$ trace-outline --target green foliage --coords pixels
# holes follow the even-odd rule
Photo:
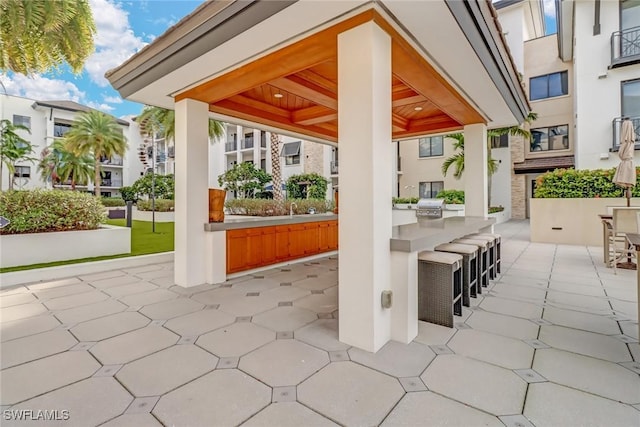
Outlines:
[[[163,175],[155,174],[155,181],[153,173],[147,173],[136,181],[131,187],[132,191],[136,198],[146,197],[151,198],[154,192],[156,199],[166,199],[173,200],[175,193],[175,184],[174,175]],[[130,193],[126,197],[134,197]]]
[[[141,126],[140,130],[142,135],[159,135],[164,138],[174,140],[175,138],[175,111],[153,106],[145,105],[141,113],[136,120]],[[225,133],[223,123],[209,118],[208,127],[208,132],[210,140],[213,142],[221,138]]]
[[[293,214],[307,214],[312,207],[316,213],[324,213],[333,210],[333,203],[327,200],[311,199],[289,199],[285,201],[277,201],[270,199],[233,199],[226,202],[225,205],[231,215],[268,216],[274,216],[289,215],[291,204],[294,204],[293,209]]]
[[[170,212],[174,210],[174,200],[160,199],[155,199],[155,212]],[[139,200],[136,206],[139,211],[152,211],[152,200]]]
[[[41,153],[41,158],[38,164],[38,169],[44,181],[49,181],[60,184],[71,180],[71,187],[74,191],[76,185],[87,185],[95,171],[95,160],[90,154],[78,154],[72,151],[67,150],[65,143],[63,139],[58,139],[50,146],[43,149]]]
[[[539,176],[536,181],[536,189],[534,195],[535,198],[601,198],[624,197],[624,189],[612,182],[615,171],[615,169],[576,170],[574,169],[557,169]],[[635,187],[632,190],[632,196],[636,197],[640,197],[640,168],[636,168],[638,180]]]
[[[22,130],[30,133],[29,129],[22,125],[14,125],[10,120],[4,119],[0,121],[0,187],[1,189],[2,169],[2,165],[6,165],[9,172],[9,190],[13,189],[13,175],[15,171],[15,163],[22,161],[27,161],[32,162],[37,159],[30,157],[34,152],[31,143],[20,136],[17,131]]]
[[[122,199],[126,202],[126,201],[130,201],[135,203],[138,199],[137,194],[135,190],[132,186],[124,186],[119,189],[120,194]]]
[[[392,202],[394,205],[397,204],[414,204],[418,203],[419,199],[420,198],[415,197],[409,198],[394,198],[396,197],[392,198]]]
[[[496,213],[504,211],[504,207],[502,206],[494,206],[488,208],[488,212],[489,214]]]
[[[11,224],[0,230],[0,234],[32,233],[77,230],[88,230],[97,229],[104,218],[103,206],[99,199],[90,194],[70,191],[54,190],[35,190],[31,191],[9,191],[0,193],[0,215],[8,219]]]
[[[465,204],[465,194],[463,190],[441,190],[436,196],[436,198],[441,199],[445,199],[446,204]]]
[[[218,183],[224,190],[236,192],[236,197],[240,199],[249,198],[254,198],[263,191],[266,184],[272,180],[272,176],[260,169],[256,169],[253,163],[247,162],[236,164],[236,165],[218,177]]]
[[[305,174],[294,175],[289,178],[286,183],[286,187],[289,198],[300,199],[325,199],[328,184],[328,180],[322,176],[316,173],[309,173]],[[301,183],[308,183],[306,185]]]
[[[103,197],[102,196],[101,201],[104,207],[117,207],[124,206],[126,205],[125,200],[119,197]]]

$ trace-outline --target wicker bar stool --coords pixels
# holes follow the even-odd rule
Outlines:
[[[453,328],[453,315],[462,315],[462,273],[463,257],[457,254],[442,252],[423,251],[418,254],[418,318],[421,320]]]
[[[478,249],[478,281],[477,294],[482,294],[482,287],[487,287],[489,283],[489,272],[488,268],[489,264],[489,246],[486,240],[470,239],[466,238],[462,238],[451,241],[451,243],[476,246]]]
[[[470,237],[477,236],[489,237],[494,239],[494,244],[496,253],[495,262],[496,270],[499,275],[501,272],[501,235],[492,233],[477,233],[470,235]]]
[[[479,248],[474,245],[469,245],[450,243],[446,243],[434,247],[435,251],[438,251],[458,254],[463,256],[463,291],[462,300],[464,306],[469,307],[470,305],[470,297],[475,298],[477,297],[478,285],[478,264],[477,266]]]
[[[487,242],[488,246],[488,267],[489,279],[493,280],[497,277],[496,260],[496,247],[494,238],[486,236],[482,236],[478,234],[474,234],[465,236],[465,238],[477,240],[482,240]]]

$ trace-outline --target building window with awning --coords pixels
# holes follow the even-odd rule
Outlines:
[[[301,141],[292,142],[283,144],[283,147],[281,153],[281,157],[285,157],[285,165],[296,165],[300,164],[300,151]]]

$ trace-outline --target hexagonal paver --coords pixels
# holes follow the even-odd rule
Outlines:
[[[39,316],[0,323],[0,339],[2,342],[40,333],[48,331],[60,325],[60,322],[55,317],[48,315]]]
[[[538,332],[538,326],[528,320],[482,311],[474,311],[472,315],[465,322],[475,329],[518,339],[533,339],[537,338]]]
[[[0,313],[0,322],[5,322],[17,320],[35,316],[39,315],[47,311],[47,309],[43,304],[37,303],[31,303],[27,304],[22,304],[4,308],[2,310]]]
[[[144,327],[150,322],[149,319],[136,312],[122,312],[81,323],[70,330],[80,341],[99,341]]]
[[[616,321],[610,319],[606,316],[580,312],[571,310],[565,310],[553,307],[546,307],[542,318],[556,325],[603,334],[610,335],[619,333],[618,325]]]
[[[315,412],[296,402],[280,402],[273,403],[250,419],[250,420],[243,424],[243,427],[271,427],[275,426],[284,427],[297,427],[302,426],[309,427],[338,426],[335,423]]]
[[[537,351],[533,366],[535,370],[551,381],[590,393],[618,401],[631,404],[640,402],[640,377],[621,366],[614,363],[554,349],[543,349]],[[606,381],[601,380],[606,377]],[[593,376],[595,372],[599,373]]]
[[[118,371],[116,376],[136,397],[161,395],[200,376],[214,369],[218,361],[218,358],[193,345],[176,345],[128,364]]]
[[[243,322],[241,323],[235,323],[231,325],[203,335],[197,340],[196,344],[216,355],[219,357],[239,357],[276,339],[276,333],[252,323]]]
[[[625,343],[615,338],[608,336],[557,326],[542,326],[539,339],[552,347],[614,362],[630,361],[631,359]]]
[[[80,283],[63,286],[55,287],[38,290],[34,290],[34,292],[38,297],[40,299],[53,299],[76,294],[81,294],[79,293],[94,291],[93,287],[87,284]]]
[[[37,301],[34,295],[25,291],[24,293],[18,293],[11,295],[2,295],[2,298],[0,298],[0,308],[3,308],[11,306],[25,304]]]
[[[107,423],[101,425],[101,427],[129,427],[133,426],[138,427],[162,427],[162,425],[154,416],[149,413],[140,413],[138,414],[125,414],[115,418]]]
[[[606,312],[610,309],[609,303],[606,299],[599,297],[556,291],[548,290],[546,298],[547,302],[569,307],[576,307],[589,309],[588,311],[599,312],[597,311]]]
[[[152,319],[169,319],[200,310],[204,307],[204,305],[195,301],[193,301],[187,298],[181,298],[174,300],[166,301],[146,306],[139,312]]]
[[[173,331],[182,336],[197,336],[235,322],[235,316],[223,312],[219,310],[211,309],[207,309],[176,317],[166,322],[164,327]]]
[[[378,425],[404,394],[404,390],[396,379],[352,362],[340,362],[330,364],[298,386],[297,391],[298,401],[326,416],[344,425]]]
[[[295,339],[327,351],[338,351],[348,349],[350,346],[338,340],[338,319],[320,319],[308,325],[295,331]]]
[[[153,304],[158,302],[170,300],[178,297],[177,294],[172,292],[165,289],[155,289],[155,290],[127,296],[119,299],[124,303],[130,306],[141,306]]]
[[[338,304],[337,297],[335,296],[320,294],[313,294],[315,295],[310,295],[295,301],[294,305],[298,307],[307,309],[319,313],[330,313],[338,309]]]
[[[484,361],[511,369],[529,368],[534,354],[534,349],[522,341],[481,331],[468,329],[458,331],[447,345],[456,353]]]
[[[640,419],[640,413],[632,407],[624,404],[552,383],[539,383],[530,385],[524,410],[524,415],[536,426],[631,426],[637,426]]]
[[[420,321],[418,323],[418,334],[414,341],[428,345],[445,345],[456,332],[456,329],[446,327],[426,322]]]
[[[103,291],[107,294],[114,297],[119,298],[135,294],[151,291],[157,289],[157,286],[151,283],[144,281],[140,281],[120,286],[112,287],[108,288]]]
[[[98,343],[90,349],[91,353],[103,364],[123,364],[145,356],[173,345],[178,341],[179,337],[175,334],[161,327],[150,326],[105,340]]]
[[[191,299],[207,305],[220,304],[225,301],[236,298],[246,295],[246,293],[230,288],[219,288],[203,292],[197,293],[191,297]]]
[[[93,319],[124,311],[128,307],[118,301],[110,300],[73,308],[55,313],[55,316],[64,324],[74,324]]]
[[[3,369],[23,363],[41,358],[67,350],[77,344],[77,341],[67,330],[57,329],[54,330],[6,342],[2,344],[2,356],[0,360],[1,369]]]
[[[269,278],[255,278],[233,285],[233,289],[237,291],[245,293],[252,292],[264,292],[268,290],[276,288],[280,286],[280,282]]]
[[[431,361],[435,358],[435,354],[425,345],[418,343],[403,344],[395,341],[391,341],[384,345],[377,353],[372,353],[355,348],[350,349],[348,352],[351,359],[353,361],[397,377],[415,377],[420,375]]]
[[[280,331],[293,331],[307,324],[316,320],[317,316],[314,312],[300,308],[289,306],[283,306],[268,311],[253,317],[252,322],[268,328],[277,332]]]
[[[428,388],[438,393],[495,415],[508,415],[520,413],[526,393],[527,383],[511,371],[492,365],[457,355],[440,355],[435,359],[421,376],[421,378]]]
[[[1,389],[0,398],[0,405],[7,405],[22,401],[83,379],[89,377],[100,368],[100,364],[89,354],[83,350],[73,352],[66,352],[0,371],[0,385]]]
[[[504,427],[497,417],[492,416],[468,406],[428,391],[407,393],[389,415],[381,425],[386,427],[397,426],[486,426]]]
[[[51,310],[62,310],[94,303],[102,301],[109,298],[108,295],[96,290],[88,292],[83,292],[79,294],[72,295],[45,301],[44,304]]]
[[[253,316],[278,306],[277,302],[270,298],[261,295],[259,296],[248,296],[244,295],[240,297],[231,298],[221,301],[219,309],[221,310],[239,317],[244,316]]]
[[[77,277],[70,277],[72,278],[67,278],[55,280],[36,283],[28,285],[28,288],[33,291],[40,291],[40,290],[56,288],[74,284],[81,282]]]
[[[80,426],[97,425],[122,413],[134,398],[114,379],[102,377],[103,378],[90,378],[27,401],[13,407],[14,410],[39,409],[48,409],[67,410],[69,418],[59,424],[66,426]],[[15,425],[25,425],[16,421]],[[7,426],[15,424],[8,422]]]
[[[310,290],[322,290],[338,285],[338,279],[337,275],[331,274],[325,274],[317,277],[308,277],[304,279],[295,282],[295,286],[298,287]]]
[[[542,315],[542,306],[520,301],[516,301],[511,299],[507,299],[496,297],[484,298],[482,302],[478,305],[487,311],[525,319],[538,318]]]
[[[216,425],[238,425],[268,405],[271,401],[271,389],[245,374],[235,369],[225,369],[212,372],[163,396],[156,405],[152,412],[164,425],[200,426],[211,425],[214,419]]]
[[[280,286],[260,294],[277,302],[290,301],[295,301],[305,296],[310,295],[311,291],[293,286]]]
[[[273,387],[295,385],[311,375],[330,362],[327,353],[295,340],[277,340],[241,358],[238,368]]]
[[[123,273],[123,275],[111,277],[100,279],[95,279],[91,281],[91,285],[97,288],[101,289],[105,289],[129,284],[133,283],[140,282],[140,279],[134,276],[128,275]]]

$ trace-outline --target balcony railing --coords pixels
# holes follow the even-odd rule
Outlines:
[[[623,120],[622,116],[614,119],[612,124],[613,134],[612,147],[611,151],[618,151],[620,144],[620,135],[621,125]],[[640,117],[629,117],[633,125],[635,132],[636,136],[636,140],[635,149],[640,151]]]
[[[253,137],[249,137],[247,138],[243,138],[242,143],[242,149],[250,149],[254,147],[254,141]]]
[[[611,66],[613,67],[632,64],[640,62],[640,26],[614,32],[611,37]]]
[[[330,166],[330,171],[332,175],[336,175],[340,172],[337,171],[339,170],[338,165],[338,160],[333,160],[335,161],[331,161]]]
[[[234,139],[233,141],[227,141],[225,144],[225,152],[229,152],[236,151],[237,149],[237,143]]]
[[[123,165],[123,159],[121,158],[113,158],[115,157],[108,158],[104,157],[102,158],[101,158],[100,162],[102,165],[121,166]]]
[[[122,180],[120,179],[102,179],[101,182],[101,186],[104,187],[122,187]]]

